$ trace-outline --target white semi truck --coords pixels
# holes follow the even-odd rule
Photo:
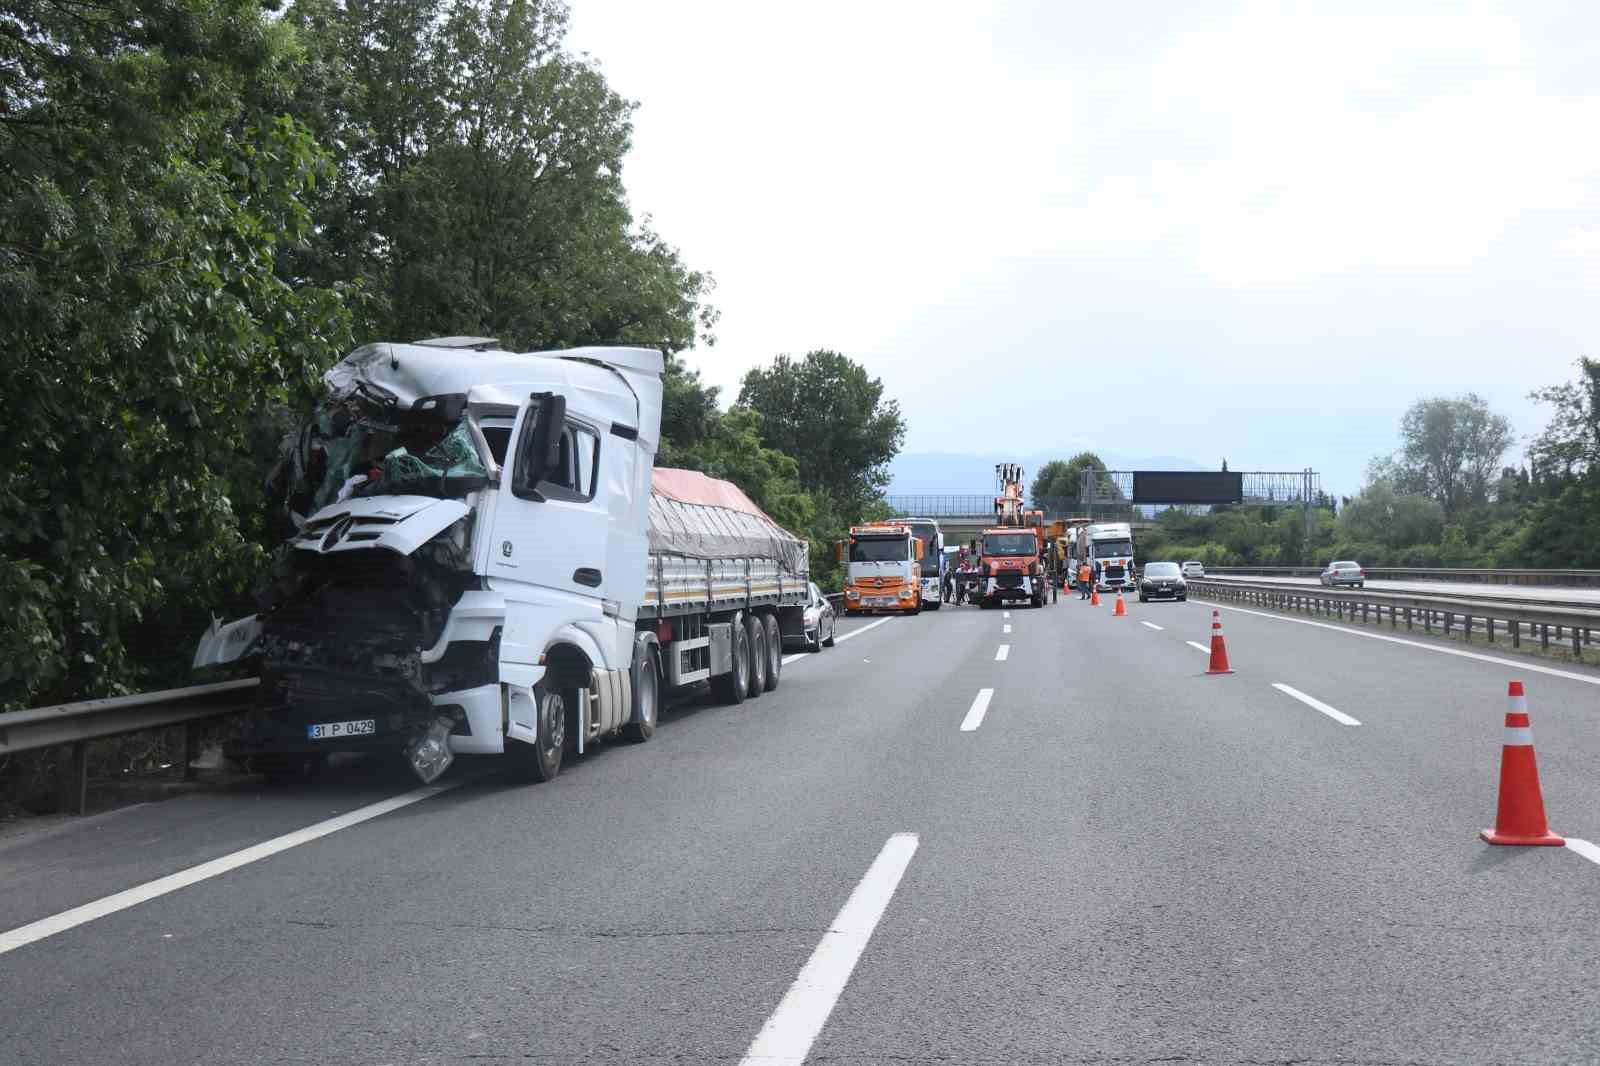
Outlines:
[[[1097,561],[1100,565],[1099,589],[1104,592],[1119,589],[1133,590],[1137,587],[1131,525],[1127,523],[1101,523],[1085,525],[1078,529],[1076,547],[1078,560],[1092,565]]]
[[[536,781],[557,775],[564,754],[618,733],[640,742],[653,735],[663,691],[708,681],[719,698],[735,704],[779,685],[784,640],[804,640],[803,611],[809,600],[808,544],[778,527],[734,486],[694,472],[652,468],[660,430],[663,356],[655,350],[613,347],[515,354],[479,338],[443,338],[411,344],[366,344],[327,372],[329,401],[290,444],[271,484],[284,495],[294,526],[257,614],[208,631],[194,657],[198,667],[258,659],[261,673],[258,702],[228,752],[272,774],[293,773],[332,750],[399,751],[425,782],[442,774],[455,753],[503,754],[516,759]]]

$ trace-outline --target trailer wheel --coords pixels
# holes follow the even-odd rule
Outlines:
[[[768,614],[764,615],[765,633],[767,648],[767,676],[766,691],[773,691],[780,685],[783,657],[783,647],[781,629],[776,614]]]
[[[539,784],[551,780],[559,774],[567,738],[569,707],[576,708],[578,696],[575,689],[545,688],[542,682],[535,689],[536,712],[535,719],[537,742],[533,744],[514,741],[519,767],[528,779]]]
[[[639,664],[638,681],[634,694],[637,710],[636,719],[628,723],[623,730],[624,737],[635,744],[650,740],[655,731],[659,706],[660,689],[655,654],[647,647]]]
[[[751,613],[745,616],[745,622],[748,632],[748,642],[750,665],[748,685],[748,698],[753,699],[757,698],[767,690],[768,666],[766,631],[759,615]]]
[[[736,614],[732,620],[730,640],[730,671],[712,679],[714,695],[722,702],[735,705],[744,702],[748,693],[749,673],[749,662],[748,635],[742,615]]]

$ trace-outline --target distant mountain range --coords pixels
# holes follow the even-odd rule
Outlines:
[[[960,494],[989,494],[995,489],[994,468],[996,463],[1009,461],[1022,463],[1028,484],[1039,468],[1052,459],[1068,459],[1071,455],[982,455],[947,453],[908,453],[897,456],[890,464],[891,481],[887,493],[891,495]],[[1169,456],[1137,456],[1107,451],[1097,451],[1111,470],[1166,470],[1197,471],[1209,468],[1191,460]]]

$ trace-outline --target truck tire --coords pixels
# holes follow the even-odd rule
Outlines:
[[[736,614],[731,621],[730,648],[730,671],[712,678],[713,692],[721,702],[733,705],[743,703],[748,694],[749,672],[749,639],[742,614]]]
[[[783,655],[781,630],[775,614],[770,613],[763,616],[767,649],[766,690],[773,691],[780,685]]]
[[[748,684],[748,698],[752,699],[759,698],[767,689],[767,645],[765,628],[759,616],[752,613],[745,616],[745,623],[749,636],[748,642],[750,665]]]
[[[519,770],[530,782],[541,783],[551,780],[559,774],[567,738],[567,722],[570,711],[577,706],[578,692],[574,689],[546,688],[542,683],[535,687],[537,744],[530,744],[514,740],[508,742],[507,751],[514,754]]]
[[[655,654],[647,648],[639,665],[638,680],[633,695],[636,705],[635,719],[623,727],[623,735],[629,742],[640,743],[647,741],[654,735],[660,701],[660,686]]]

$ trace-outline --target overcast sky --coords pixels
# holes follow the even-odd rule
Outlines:
[[[743,372],[780,352],[835,347],[879,374],[908,417],[907,450],[1032,454],[1102,448],[1124,454],[1184,456],[1237,469],[1319,469],[1334,492],[1354,492],[1371,455],[1394,448],[1399,415],[1418,396],[1479,391],[1526,437],[1546,418],[1525,393],[1570,378],[1574,359],[1600,348],[1600,4],[1202,3],[826,3],[573,0],[571,47],[594,55],[615,89],[640,104],[625,178],[633,205],[696,266],[717,276],[718,342],[688,358],[731,394]]]

